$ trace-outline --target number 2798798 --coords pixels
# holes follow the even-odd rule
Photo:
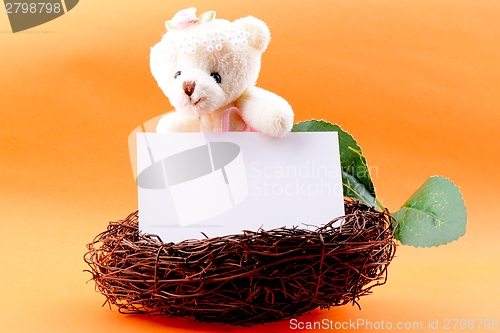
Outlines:
[[[5,3],[7,14],[40,14],[44,13],[49,14],[54,13],[59,14],[63,10],[60,3],[54,3],[56,4],[40,2],[37,3],[33,2],[29,3],[25,2],[24,3],[20,2],[16,2],[14,3]]]

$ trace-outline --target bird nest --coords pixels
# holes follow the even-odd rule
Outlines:
[[[106,298],[106,303],[116,305],[121,313],[143,313],[192,318],[204,322],[217,322],[247,326],[293,318],[317,308],[323,309],[350,303],[357,304],[360,297],[371,293],[373,287],[385,284],[387,277],[387,268],[394,256],[396,247],[393,237],[393,217],[387,212],[379,212],[356,201],[347,200],[345,204],[346,215],[313,230],[306,230],[298,228],[282,228],[271,230],[245,231],[239,234],[200,240],[186,240],[179,243],[165,243],[156,235],[141,233],[138,228],[138,216],[137,211],[119,222],[110,222],[108,228],[87,245],[88,251],[84,257],[97,288]],[[339,219],[344,221],[340,227],[333,226]]]

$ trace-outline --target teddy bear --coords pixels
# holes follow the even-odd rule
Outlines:
[[[250,131],[259,132],[274,138],[283,138],[292,128],[294,115],[290,104],[283,98],[274,93],[255,86],[261,68],[261,57],[270,42],[270,30],[263,21],[251,16],[231,21],[215,18],[215,11],[206,12],[197,17],[195,8],[188,8],[180,11],[170,20],[165,23],[167,31],[159,42],[151,48],[150,59],[151,71],[160,88],[176,110],[163,116],[157,124],[156,131],[160,133],[173,132],[193,132]]]

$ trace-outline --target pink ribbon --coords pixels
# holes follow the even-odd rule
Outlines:
[[[222,115],[221,124],[221,131],[224,132],[229,132],[229,130],[230,116],[231,112],[235,112],[240,116],[244,123],[244,120],[241,113],[241,112],[238,108],[234,107],[232,107],[225,110]],[[246,127],[245,126],[244,132],[255,132],[255,130],[253,129],[245,123]]]

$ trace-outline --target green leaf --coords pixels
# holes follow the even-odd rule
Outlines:
[[[433,176],[428,179],[408,200],[399,211],[392,215],[398,220],[399,224],[395,233],[395,238],[401,241],[402,244],[418,247],[426,247],[442,245],[457,239],[465,234],[465,228],[467,221],[467,215],[466,210],[462,196],[457,186],[450,180],[440,176]]]
[[[166,27],[168,31],[173,31],[178,29],[172,25],[170,20],[169,20],[165,22]]]
[[[367,191],[364,185],[363,185],[353,176],[342,170],[342,176],[343,188],[344,196],[352,198],[358,200],[366,205],[374,207],[377,209],[379,208],[374,197]]]
[[[207,23],[215,19],[216,15],[216,12],[214,11],[207,11],[200,15],[199,20],[200,23]]]
[[[353,136],[338,126],[322,120],[314,120],[314,119],[295,124],[292,129],[292,132],[322,132],[333,131],[338,132],[340,156],[342,172],[344,195],[358,200],[366,204],[377,208],[375,190],[374,186],[371,179],[365,157],[362,155],[362,151]]]

